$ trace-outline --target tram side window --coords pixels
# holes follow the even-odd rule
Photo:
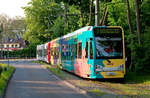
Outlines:
[[[86,42],[86,48],[85,49],[86,53],[85,58],[88,58],[88,42]]]
[[[58,58],[57,47],[55,48],[55,52],[56,60]]]
[[[55,57],[57,60],[57,46],[55,49]]]
[[[57,46],[57,59],[59,59],[59,48]]]
[[[69,44],[68,51],[69,53],[68,60],[70,60],[70,53],[71,55],[70,51],[71,53],[70,49],[70,45]]]
[[[66,44],[66,60],[68,60],[68,46]]]
[[[77,58],[77,42],[75,45],[75,58]]]
[[[42,54],[42,50],[39,50],[39,55],[41,58]]]
[[[78,48],[79,46],[78,51],[78,58],[80,58],[81,60],[82,54],[82,42],[78,43]]]
[[[92,40],[90,40],[90,59],[93,59],[93,49],[92,44]]]
[[[53,56],[55,59],[55,47],[53,47]]]
[[[73,50],[74,52],[73,48],[74,50],[73,46],[75,45],[71,45],[71,60],[73,60]]]
[[[54,56],[54,48],[52,46],[52,56]]]
[[[50,51],[50,57],[52,54],[51,47],[49,51]]]
[[[37,50],[37,55],[40,56],[40,50]]]
[[[61,58],[62,60],[63,58],[63,53],[62,51]]]
[[[66,60],[66,54],[67,56],[66,49],[66,45],[64,45],[64,50],[63,48],[64,54],[64,60]]]
[[[65,57],[63,57],[65,61],[66,59],[66,53],[65,51],[63,56]]]
[[[48,52],[48,50],[46,49],[44,49],[44,56],[47,56]]]
[[[67,60],[69,60],[69,44],[67,47]]]
[[[55,52],[56,50],[56,59],[58,59],[58,48],[57,46]]]

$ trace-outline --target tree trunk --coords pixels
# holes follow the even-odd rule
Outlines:
[[[92,12],[93,0],[90,0],[90,5],[89,9],[90,9],[89,17],[89,21],[87,25],[91,25],[92,19]]]
[[[132,34],[133,36],[133,30],[131,21],[130,12],[129,0],[126,0],[127,13],[128,23],[131,36],[131,44],[133,44],[133,39]],[[133,61],[132,57],[133,59],[132,54],[132,48],[131,50],[130,57],[128,54],[127,58],[131,57],[131,63],[130,64],[131,70],[132,72],[134,70]],[[127,60],[127,62],[128,62],[128,61]]]
[[[135,0],[135,4],[136,16],[136,23],[138,36],[138,41],[139,45],[141,45],[141,41],[140,28],[140,17],[139,8],[139,4],[138,0]]]
[[[130,11],[129,0],[126,0],[127,12],[128,22],[130,33],[131,34],[133,34],[132,23],[131,22]],[[131,43],[133,40],[133,38],[131,38]]]
[[[80,15],[81,27],[84,26],[84,14],[82,10],[80,8]]]
[[[66,25],[68,21],[67,18],[67,5],[64,5],[64,17],[65,25]]]
[[[104,23],[106,23],[108,12],[107,11],[107,7],[105,6],[102,18],[100,22],[100,26],[102,26],[107,25]]]

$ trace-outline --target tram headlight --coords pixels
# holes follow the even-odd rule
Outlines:
[[[122,65],[119,65],[118,70],[120,71],[124,70],[124,64],[120,64]]]
[[[96,65],[96,71],[103,71],[103,67],[100,65]]]

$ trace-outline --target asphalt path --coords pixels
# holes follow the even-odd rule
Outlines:
[[[16,70],[11,80],[10,81],[7,89],[5,98],[86,98],[88,97],[84,94],[81,94],[81,93],[72,88],[71,88],[67,85],[61,80],[57,79],[54,75],[46,70],[47,69],[42,68],[40,64],[32,63],[32,60],[16,60],[14,61],[10,61],[10,64],[14,66],[16,69]],[[7,63],[7,61],[3,61],[3,63]],[[0,63],[2,62],[1,60]]]

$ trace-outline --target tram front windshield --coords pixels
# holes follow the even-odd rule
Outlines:
[[[95,28],[94,31],[95,38],[96,52],[96,58],[99,59],[119,59],[123,58],[123,51],[122,36],[122,30],[119,28]]]

